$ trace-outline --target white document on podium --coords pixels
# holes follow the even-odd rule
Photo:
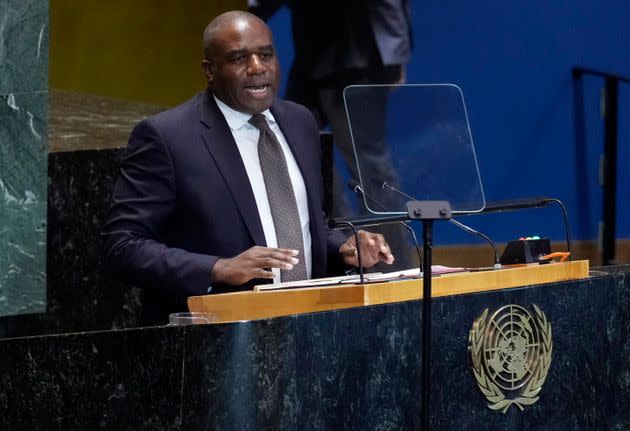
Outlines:
[[[270,284],[258,285],[254,287],[254,291],[265,291],[292,288],[313,287],[334,286],[360,283],[360,276],[356,275],[350,275],[297,281],[285,282]],[[408,269],[384,273],[370,273],[364,274],[364,282],[380,282],[395,281],[404,279],[423,278],[419,268]],[[435,275],[466,271],[468,269],[461,267],[450,267],[439,265],[432,265],[432,274]]]

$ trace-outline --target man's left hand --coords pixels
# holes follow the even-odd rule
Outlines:
[[[379,262],[383,262],[391,265],[394,261],[394,257],[391,252],[389,245],[387,244],[383,235],[360,230],[357,232],[358,236],[363,268],[368,268]],[[346,242],[341,245],[339,251],[343,258],[344,262],[348,265],[359,266],[356,241],[354,235],[351,235]]]

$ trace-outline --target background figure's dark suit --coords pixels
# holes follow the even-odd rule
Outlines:
[[[107,258],[112,267],[120,268],[126,278],[143,287],[150,287],[183,298],[187,296],[205,294],[211,282],[211,268],[219,257],[232,257],[255,245],[266,246],[265,239],[252,190],[242,160],[231,132],[211,93],[207,90],[179,106],[144,120],[132,132],[126,154],[121,165],[121,174],[113,191],[113,203],[103,232],[106,242]],[[342,267],[338,250],[345,238],[337,232],[331,232],[327,227],[322,208],[321,156],[317,126],[311,115],[305,108],[290,102],[275,100],[271,110],[285,137],[299,166],[307,189],[312,245],[312,277],[321,277]],[[250,288],[254,281],[242,286],[213,285],[212,293]]]
[[[334,143],[345,161],[352,177],[359,180],[343,97],[344,87],[355,84],[391,84],[404,81],[404,69],[411,56],[412,44],[410,2],[406,0],[287,0],[260,0],[249,10],[266,20],[281,6],[286,5],[290,8],[295,56],[289,75],[285,97],[309,108],[316,118],[321,130],[329,124],[334,135]],[[384,181],[394,185],[399,183],[391,162],[389,147],[385,141],[385,110],[360,113],[362,122],[370,125],[372,134],[361,142],[362,172],[368,172],[371,180],[363,184],[366,189],[389,209],[400,200],[388,191],[382,192],[380,187]],[[408,233],[396,225],[375,229],[386,237],[396,257],[396,268],[406,268],[415,264],[415,254],[409,254]],[[345,182],[341,177],[339,171],[335,169],[331,216],[351,216],[350,204],[346,201]],[[387,107],[387,93],[383,92],[383,109]],[[377,265],[374,270],[393,270]]]
[[[405,0],[258,0],[250,10],[265,20],[271,17],[280,6],[287,5],[291,13],[295,57],[289,81],[289,87],[297,86],[306,89],[305,80],[319,80],[341,75],[350,71],[362,70],[366,73],[371,72],[373,77],[377,79],[379,70],[383,73],[383,66],[398,66],[406,64],[410,58],[412,46],[410,2]]]
[[[307,106],[313,113],[322,129],[329,123],[335,135],[335,143],[347,162],[353,175],[357,178],[343,101],[343,89],[350,84],[383,84],[400,82],[405,64],[409,61],[412,47],[410,2],[406,0],[286,0],[260,0],[250,10],[266,20],[281,6],[286,4],[291,10],[292,27],[295,58],[290,71],[285,98]]]

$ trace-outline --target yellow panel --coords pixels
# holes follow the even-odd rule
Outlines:
[[[130,0],[50,0],[50,58],[49,83],[52,88],[68,90],[164,105],[175,105],[205,88],[205,80],[201,72],[202,50],[201,46],[203,29],[212,18],[227,10],[247,8],[245,0]]]

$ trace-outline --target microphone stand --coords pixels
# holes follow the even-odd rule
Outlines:
[[[476,235],[480,237],[490,244],[493,250],[495,260],[494,265],[494,269],[500,269],[501,265],[498,251],[496,246],[492,240],[486,235],[479,231],[475,230],[464,224],[454,219],[448,221],[469,233]]]
[[[490,245],[493,250],[494,256],[494,269],[500,269],[501,267],[499,255],[497,248],[493,241],[486,235],[481,232],[474,229],[454,219],[450,219],[449,222],[469,233],[477,236],[483,239]],[[386,182],[384,182],[381,188],[390,190],[408,199],[415,200],[415,198],[399,190]]]
[[[352,179],[347,184],[349,189],[354,192],[364,197],[369,199],[382,210],[386,212],[391,211],[383,205],[374,197],[370,194],[368,194],[356,180]],[[404,221],[400,221],[399,224],[409,232],[414,242],[415,249],[419,259],[419,263],[420,269],[423,268],[422,262],[423,261],[418,242],[416,235],[413,229],[407,225]],[[419,273],[420,277],[422,277],[422,272]]]
[[[432,321],[432,274],[431,270],[432,262],[433,228],[433,220],[446,220],[452,218],[450,202],[445,201],[408,201],[407,205],[408,217],[413,220],[422,220],[423,226],[423,268],[422,325],[422,368],[421,409],[422,413],[421,427],[422,431],[430,431],[430,403],[431,381],[431,343]]]
[[[353,230],[357,226],[363,226],[397,222],[405,220],[421,220],[423,224],[423,261],[420,269],[423,273],[422,316],[422,355],[421,374],[422,378],[421,399],[421,430],[430,431],[430,404],[431,382],[431,342],[432,320],[432,274],[431,270],[432,262],[433,226],[434,220],[448,220],[452,218],[451,204],[447,201],[419,201],[413,200],[406,203],[407,215],[392,214],[388,215],[363,217],[351,220],[347,219],[329,219],[329,227],[337,228],[341,225],[350,226]]]
[[[351,221],[347,220],[334,220],[334,226],[336,227],[340,225],[345,226],[351,229],[355,238],[359,274],[360,284],[364,284],[364,273],[360,248],[358,233],[355,226]]]

